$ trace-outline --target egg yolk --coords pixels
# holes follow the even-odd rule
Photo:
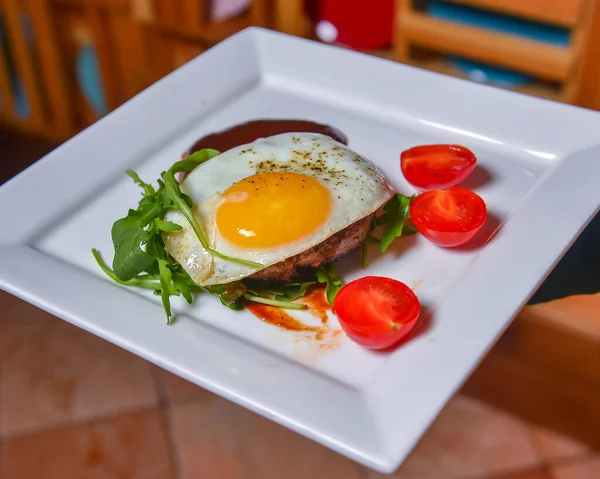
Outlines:
[[[303,174],[284,172],[269,172],[250,176],[236,183],[224,192],[224,199],[216,213],[216,224],[222,236],[233,244],[249,248],[260,248],[278,246],[301,239],[324,224],[329,214],[331,206],[331,198],[328,189],[319,181]]]

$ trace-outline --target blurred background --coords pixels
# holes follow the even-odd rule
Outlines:
[[[221,40],[253,24],[454,76],[600,111],[600,0],[0,0],[0,184],[138,93]],[[291,478],[373,479],[383,477],[165,372],[128,353],[0,291],[0,479],[200,478],[204,479]],[[394,477],[406,479],[600,479],[600,219],[595,219],[441,414]]]

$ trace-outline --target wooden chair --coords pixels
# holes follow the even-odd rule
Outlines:
[[[397,61],[429,67],[413,60],[411,53],[411,46],[423,47],[436,52],[455,55],[528,74],[541,80],[558,83],[561,89],[555,99],[569,103],[586,103],[580,94],[585,74],[581,60],[587,50],[596,48],[589,40],[598,28],[597,0],[446,0],[452,3],[479,8],[569,29],[572,41],[567,47],[556,46],[517,36],[435,18],[418,9],[413,0],[397,0],[394,48],[394,57]],[[432,64],[430,68],[441,69]]]
[[[23,130],[51,137],[65,137],[72,132],[72,123],[66,83],[63,74],[63,65],[56,39],[55,30],[48,4],[45,0],[0,0],[0,19],[5,30],[0,50],[0,121],[11,124]],[[26,26],[23,21],[27,19],[34,33],[33,40]],[[23,106],[24,113],[19,111],[19,106]],[[15,90],[15,85],[19,85],[23,88]]]
[[[311,37],[312,25],[304,10],[304,0],[273,0],[270,6],[273,12],[272,26],[275,30],[295,36],[306,37]]]
[[[208,0],[85,0],[0,0],[0,19],[6,30],[8,48],[0,48],[0,122],[33,133],[63,140],[85,127],[206,49],[249,25],[268,25],[272,0],[254,0],[248,10],[233,18],[223,21],[213,21],[207,13]],[[98,65],[102,108],[90,103],[90,93],[83,88],[75,65],[81,60],[81,50],[90,45]],[[34,40],[24,28],[22,17],[24,13],[31,22]]]

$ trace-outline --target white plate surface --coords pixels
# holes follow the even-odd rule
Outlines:
[[[135,353],[195,383],[309,437],[377,471],[390,472],[399,465],[451,395],[458,388],[600,206],[599,115],[594,112],[540,100],[423,71],[387,61],[251,27],[230,38],[162,80],[68,142],[0,188],[0,203],[8,219],[0,231],[0,287],[62,318]],[[132,167],[146,180],[156,179],[199,136],[246,120],[269,117],[308,119],[331,124],[349,136],[349,146],[380,166],[396,189],[409,195],[414,191],[399,174],[399,153],[410,146],[427,143],[460,143],[477,152],[480,166],[464,186],[474,188],[486,200],[492,218],[470,248],[443,250],[416,236],[401,239],[382,257],[372,250],[368,271],[360,270],[356,254],[345,259],[339,267],[346,281],[368,274],[391,276],[412,285],[430,314],[413,339],[389,354],[365,351],[339,334],[337,322],[331,317],[332,331],[320,341],[272,327],[246,312],[230,312],[213,297],[199,297],[191,307],[178,299],[174,304],[181,317],[168,327],[158,297],[112,284],[98,269],[89,250],[95,246],[111,261],[110,225],[136,203],[140,192],[123,172]],[[482,244],[497,229],[489,243]]]

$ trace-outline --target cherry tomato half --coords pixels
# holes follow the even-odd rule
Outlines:
[[[413,291],[404,283],[387,277],[367,276],[351,282],[342,287],[335,297],[333,309],[339,320],[341,327],[351,340],[368,349],[383,349],[391,346],[407,335],[416,325],[420,312],[420,303]]]
[[[475,168],[477,160],[475,155],[468,149],[459,145],[442,144],[438,145],[424,145],[411,148],[401,153],[401,169],[406,180],[414,186],[423,189],[444,189],[458,185],[466,179]]]
[[[426,238],[439,246],[450,247],[462,245],[472,239],[481,229],[487,218],[487,208],[483,199],[473,191],[462,188],[452,188],[445,190],[433,190],[422,193],[413,200],[409,208],[409,212],[416,228]]]

